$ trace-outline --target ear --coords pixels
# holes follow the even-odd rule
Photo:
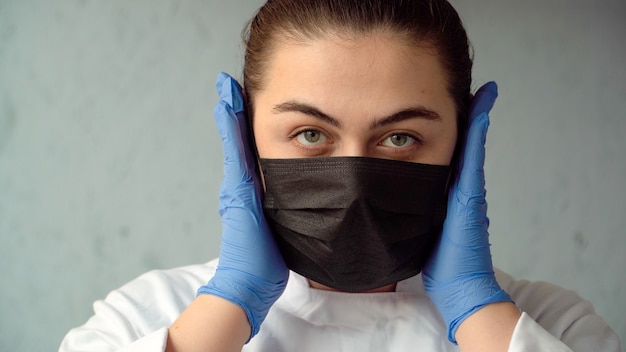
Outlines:
[[[252,112],[253,108],[245,87],[242,87],[241,90],[244,102],[246,117],[248,124],[249,133],[248,133],[250,140],[252,148],[254,151],[255,157],[257,161],[257,175],[261,181],[263,187],[264,192],[265,190],[265,183],[261,165],[259,161],[259,155],[258,150],[256,144],[256,138],[254,132],[253,114]]]
[[[241,92],[242,90],[242,94],[244,101],[244,103],[246,107],[248,106],[249,102],[247,95],[247,91],[246,91],[245,87],[242,87]]]
[[[252,131],[253,117],[253,109],[252,102],[244,86],[243,88],[242,86],[241,91],[244,105],[246,113],[247,120],[248,120],[251,131]]]

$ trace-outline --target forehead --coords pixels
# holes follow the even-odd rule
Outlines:
[[[424,105],[436,111],[443,116],[455,115],[454,103],[447,90],[446,74],[434,49],[427,45],[409,45],[406,41],[384,32],[349,37],[330,35],[322,39],[299,41],[282,40],[276,45],[266,66],[263,89],[255,95],[255,108],[271,101],[275,102],[297,100],[320,106],[337,116],[356,114],[363,116],[384,114],[413,105]]]

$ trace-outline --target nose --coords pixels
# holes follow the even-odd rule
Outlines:
[[[337,148],[333,151],[332,156],[343,157],[372,157],[370,148],[366,142],[357,140],[352,140],[350,141],[344,141],[341,146]]]

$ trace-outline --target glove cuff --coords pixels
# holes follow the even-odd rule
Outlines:
[[[241,307],[245,312],[251,327],[251,333],[247,343],[259,332],[261,325],[274,302],[280,297],[286,285],[286,281],[277,283],[271,283],[246,273],[233,269],[218,269],[218,270],[213,278],[205,285],[198,289],[197,295],[205,294],[209,294],[223,298]]]
[[[472,306],[467,305],[470,308],[456,318],[448,322],[448,339],[455,344],[457,344],[455,337],[457,331],[462,322],[475,312],[489,304],[504,302],[512,302],[510,295],[503,290],[498,287],[498,290],[492,294],[481,301],[474,302]]]
[[[495,278],[493,271],[473,276],[470,280],[467,277],[459,278],[444,284],[440,283],[436,285],[433,284],[428,276],[424,276],[425,287],[428,294],[442,316],[448,328],[448,340],[456,344],[455,333],[462,322],[476,311],[489,304],[501,302],[513,302],[510,297],[499,285]]]

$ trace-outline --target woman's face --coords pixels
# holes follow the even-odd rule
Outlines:
[[[408,46],[386,33],[375,33],[349,40],[336,37],[302,43],[281,43],[274,51],[265,74],[265,87],[255,95],[253,126],[258,153],[261,158],[289,158],[347,156],[362,156],[443,165],[450,164],[457,138],[456,113],[454,102],[446,88],[445,72],[433,50],[426,47]]]

